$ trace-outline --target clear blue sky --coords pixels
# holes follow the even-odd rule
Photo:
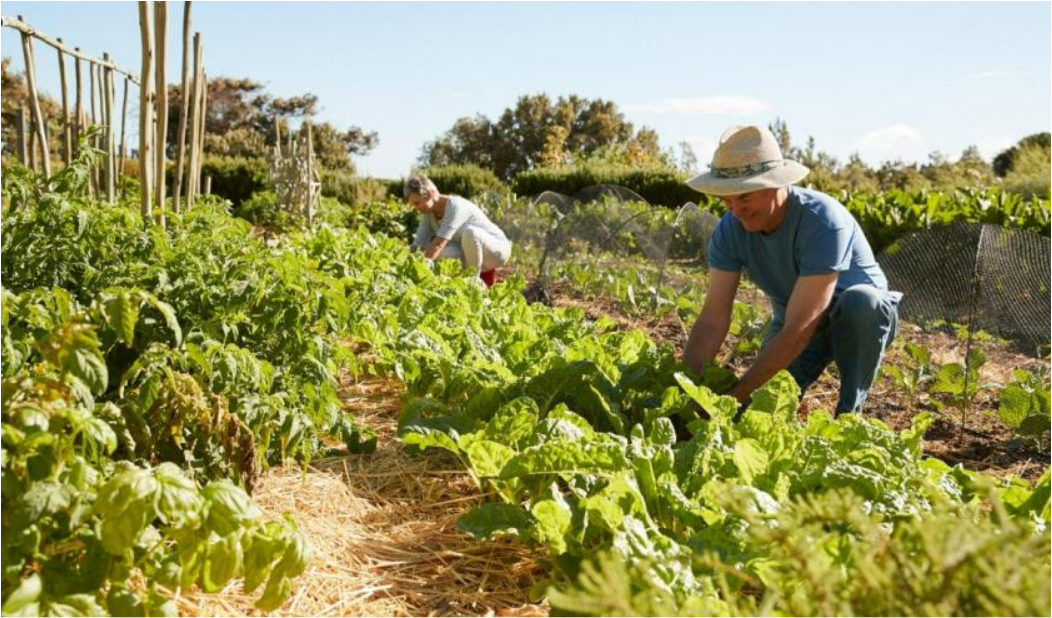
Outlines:
[[[493,118],[522,95],[543,92],[614,100],[633,123],[657,129],[665,148],[688,140],[705,164],[724,127],[784,118],[798,142],[813,134],[819,147],[842,159],[856,151],[872,164],[887,159],[923,160],[936,149],[956,158],[968,144],[978,145],[987,159],[1029,133],[1049,130],[1052,123],[1052,3],[1018,3],[413,3],[199,2],[194,4],[194,28],[204,33],[206,66],[211,76],[249,77],[262,81],[275,96],[317,93],[322,104],[321,118],[342,126],[358,125],[379,132],[380,147],[356,163],[364,174],[393,177],[407,173],[424,143],[448,129],[457,118],[482,113]],[[135,2],[5,2],[3,15],[22,15],[34,26],[96,55],[108,50],[122,66],[137,70],[140,47]],[[171,2],[169,75],[177,75],[182,3]],[[38,47],[37,59],[42,87],[58,92],[56,56]],[[3,29],[2,52],[21,71],[21,50],[15,31]]]

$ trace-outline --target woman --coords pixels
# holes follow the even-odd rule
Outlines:
[[[494,224],[478,206],[469,200],[455,195],[442,195],[431,180],[421,174],[407,179],[404,185],[404,196],[412,207],[420,214],[420,222],[411,249],[421,251],[428,259],[459,258],[465,266],[471,269],[490,287],[495,283],[495,269],[507,263],[511,252],[511,243],[501,229]]]

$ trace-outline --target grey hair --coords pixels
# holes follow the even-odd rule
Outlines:
[[[427,177],[423,175],[417,175],[406,178],[403,189],[403,197],[408,198],[412,193],[420,196],[424,196],[431,192],[438,193],[438,190],[434,183]]]

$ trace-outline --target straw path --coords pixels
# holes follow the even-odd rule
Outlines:
[[[528,590],[544,574],[532,551],[514,540],[482,542],[456,531],[456,519],[486,498],[454,456],[440,454],[409,455],[395,439],[397,413],[401,404],[401,385],[395,381],[380,379],[357,382],[345,378],[340,388],[347,412],[378,433],[377,453],[369,455],[354,455],[314,461],[306,471],[295,465],[270,470],[262,475],[253,497],[268,517],[277,518],[290,513],[315,550],[309,569],[297,579],[291,598],[274,614],[301,616],[547,615],[547,606],[528,603]],[[265,615],[251,605],[261,591],[245,596],[237,580],[215,595],[189,591],[176,600],[182,615]]]

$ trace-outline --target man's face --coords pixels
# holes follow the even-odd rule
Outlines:
[[[778,197],[780,189],[773,188],[754,191],[722,198],[727,208],[740,222],[745,229],[750,232],[770,232],[777,228],[780,219],[776,215],[779,202]]]
[[[408,198],[409,203],[418,213],[423,214],[430,212],[433,207],[435,201],[434,196],[430,191],[423,195],[411,193]]]

